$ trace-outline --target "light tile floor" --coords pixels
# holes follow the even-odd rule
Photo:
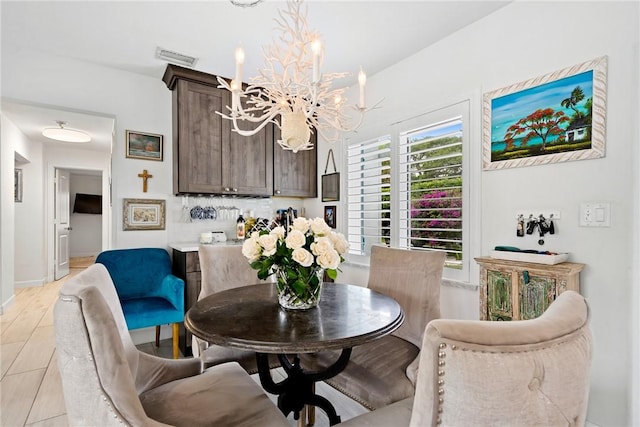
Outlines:
[[[80,272],[83,268],[71,268],[71,274],[65,278],[40,287],[17,289],[15,302],[0,318],[0,427],[64,427],[68,426],[62,391],[61,381],[57,367],[53,330],[53,307],[62,283],[67,279]],[[329,399],[334,405],[344,421],[357,415],[367,412],[365,408],[324,383],[318,383],[317,392]],[[138,345],[139,350],[162,357],[171,357],[171,339],[162,340],[158,349],[151,343]],[[329,426],[328,420],[322,411],[316,411],[316,427]],[[281,371],[275,370],[273,379],[283,378]],[[298,425],[290,414],[291,426]],[[272,401],[276,402],[276,397],[271,394]],[[253,376],[255,381],[259,382],[257,376]]]

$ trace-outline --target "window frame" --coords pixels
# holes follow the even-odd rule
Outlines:
[[[471,218],[472,207],[477,203],[472,199],[471,184],[472,168],[471,157],[478,150],[473,150],[471,137],[473,124],[471,120],[470,111],[471,100],[467,99],[405,119],[394,122],[385,131],[381,131],[378,137],[350,141],[347,151],[351,146],[381,139],[390,135],[391,159],[391,216],[390,223],[391,227],[390,246],[396,248],[400,247],[400,199],[397,195],[399,190],[401,172],[399,167],[400,159],[400,139],[402,134],[406,134],[459,116],[462,123],[462,215],[463,220],[462,233],[462,263],[461,268],[444,267],[443,279],[469,283],[471,277],[473,245],[471,230],[477,222],[475,218]],[[369,253],[363,255],[350,254],[347,258],[350,263],[369,265]],[[348,167],[349,157],[346,153],[344,166]],[[350,201],[347,193],[346,201],[347,207]],[[346,235],[349,231],[347,226]]]

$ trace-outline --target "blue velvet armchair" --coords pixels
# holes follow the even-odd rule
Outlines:
[[[172,275],[171,261],[168,253],[162,248],[137,248],[135,249],[121,249],[105,251],[98,255],[96,262],[104,265],[108,271],[115,286],[121,303],[128,329],[130,330],[156,326],[156,345],[159,344],[160,324],[172,324],[173,344],[173,357],[178,359],[178,346],[179,324],[184,318],[184,280]]]

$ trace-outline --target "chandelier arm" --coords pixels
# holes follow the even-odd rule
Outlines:
[[[272,123],[274,118],[275,118],[275,114],[273,116],[269,118],[264,120],[258,127],[254,129],[249,131],[240,129],[237,122],[237,117],[233,117],[232,119],[234,130],[239,134],[243,136],[251,136],[256,134],[262,130],[267,124]]]
[[[237,120],[239,118],[243,120],[247,120],[253,122],[259,122],[260,120],[254,121],[251,117],[247,118],[240,117],[236,116],[227,116],[219,112],[215,112],[223,117],[232,121],[233,125],[233,130],[237,133],[242,136],[251,136],[256,134],[261,131],[264,127],[270,123],[274,123],[277,124],[274,119],[277,114],[270,115],[269,117],[262,119],[262,123],[256,128],[251,130],[244,130],[239,128]]]
[[[237,112],[233,112],[233,110],[227,106],[228,110],[232,110],[232,114],[225,114],[216,110],[216,114],[218,114],[224,118],[235,122],[238,119],[243,120],[254,123],[265,122],[267,123],[272,122],[276,123],[273,119],[280,113],[279,111],[266,113],[258,117],[251,115],[245,114],[241,114]],[[263,127],[265,125],[260,125]]]
[[[318,129],[317,127],[318,133],[318,135],[321,136],[324,141],[327,142],[331,143],[336,142],[340,140],[339,135],[339,131],[335,129],[333,129],[333,134],[329,135],[323,128],[319,127]]]

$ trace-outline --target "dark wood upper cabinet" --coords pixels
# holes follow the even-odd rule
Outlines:
[[[311,150],[301,151],[294,153],[289,150],[285,150],[276,142],[280,137],[280,129],[274,125],[273,148],[273,157],[274,161],[273,176],[273,194],[277,196],[296,197],[313,198],[317,197],[317,137],[315,133],[311,135],[315,147]]]
[[[241,136],[231,130],[231,122],[221,117],[216,111],[224,112],[231,101],[231,95],[229,91],[217,88],[217,76],[169,64],[162,79],[172,92],[173,112],[172,120],[173,130],[173,178],[175,194],[218,194],[267,197],[273,194],[273,126],[269,125],[256,134],[248,137]]]

